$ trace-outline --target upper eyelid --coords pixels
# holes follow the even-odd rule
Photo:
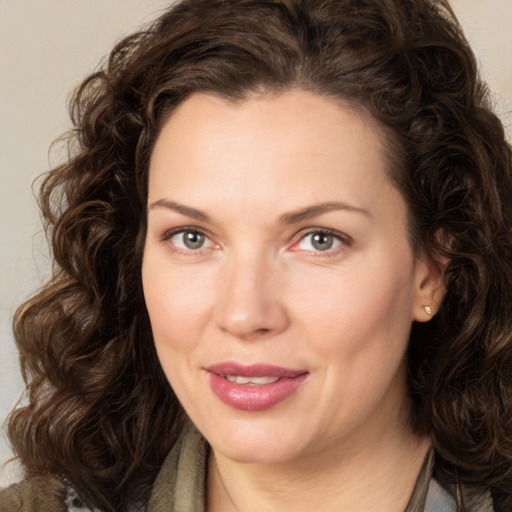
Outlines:
[[[316,257],[328,257],[340,254],[352,247],[353,247],[353,239],[348,235],[335,229],[315,227],[313,228],[307,228],[296,234],[288,249],[293,252],[302,252],[306,254],[310,254]],[[307,237],[316,233],[321,233],[330,235],[338,239],[340,243],[339,246],[322,251],[316,250],[300,249],[296,247]]]
[[[190,256],[203,254],[204,251],[208,251],[216,248],[220,245],[212,239],[205,230],[194,226],[186,227],[181,226],[181,227],[172,228],[164,231],[164,233],[160,235],[158,239],[161,244],[172,244],[172,251],[177,254],[187,255]],[[188,248],[183,248],[169,241],[171,238],[181,233],[185,233],[186,232],[196,232],[202,234],[209,242],[209,246],[202,246],[196,249]]]
[[[292,236],[290,244],[294,245],[307,236],[317,233],[323,233],[331,235],[339,239],[344,245],[349,245],[353,242],[352,238],[348,235],[335,229],[317,226],[311,227],[303,228]],[[162,235],[159,237],[161,241],[165,241],[177,234],[188,231],[194,231],[202,234],[207,238],[214,243],[214,238],[206,229],[193,225],[188,226],[178,226],[164,231]]]
[[[164,240],[168,239],[173,236],[180,233],[189,231],[193,232],[197,232],[202,234],[206,237],[211,240],[212,238],[208,231],[202,228],[195,226],[180,226],[178,227],[172,228],[165,230],[161,235],[159,239]]]
[[[328,228],[314,227],[312,228],[306,228],[300,231],[296,236],[300,240],[311,234],[320,233],[328,234],[334,236],[338,238],[345,243],[352,243],[352,238],[348,235],[344,233],[334,229]]]

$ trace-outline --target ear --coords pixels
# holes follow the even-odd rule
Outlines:
[[[416,261],[415,276],[415,286],[413,306],[413,320],[420,322],[427,322],[438,312],[446,291],[444,278],[445,274],[445,270],[448,264],[448,259],[435,262],[426,257],[418,257]]]

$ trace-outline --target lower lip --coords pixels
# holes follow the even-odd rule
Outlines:
[[[285,377],[271,384],[259,385],[244,385],[233,383],[221,376],[213,373],[209,373],[211,387],[216,396],[226,404],[236,409],[247,411],[258,411],[270,408],[281,402],[294,393],[301,385],[307,377],[307,373],[302,374],[295,377]]]

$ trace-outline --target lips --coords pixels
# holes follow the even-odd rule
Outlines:
[[[270,408],[281,402],[297,391],[308,375],[308,371],[280,367],[272,365],[260,364],[246,366],[230,362],[209,366],[206,370],[209,375],[209,380],[212,391],[222,402],[236,409],[247,411],[258,411]]]

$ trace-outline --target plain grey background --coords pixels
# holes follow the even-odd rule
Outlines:
[[[68,94],[86,75],[94,69],[116,41],[156,15],[171,2],[161,0],[0,0],[0,170],[1,174],[0,203],[0,421],[3,421],[23,390],[11,330],[11,320],[17,305],[42,283],[50,271],[44,235],[41,231],[36,203],[31,188],[32,180],[58,162],[62,154],[57,151],[49,157],[49,145],[69,127],[66,105]],[[452,4],[479,59],[484,75],[495,92],[498,112],[508,127],[508,137],[512,140],[512,33],[512,0],[452,0]],[[16,464],[3,464],[12,454],[0,430],[0,487],[19,478]]]

